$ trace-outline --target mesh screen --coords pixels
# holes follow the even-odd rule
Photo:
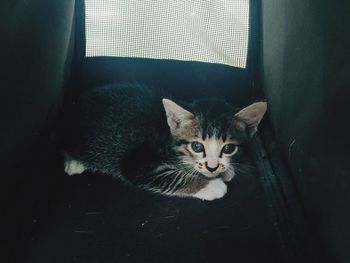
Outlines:
[[[132,57],[162,59],[168,59],[226,64],[236,67],[245,68],[247,55],[249,23],[249,0],[85,0],[86,16],[85,26],[86,30],[86,57],[103,56]]]

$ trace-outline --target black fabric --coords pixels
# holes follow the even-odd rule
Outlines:
[[[12,247],[22,235],[28,225],[28,217],[40,200],[46,200],[48,192],[54,181],[54,169],[46,174],[44,168],[50,165],[48,152],[52,153],[48,132],[49,128],[53,123],[59,107],[64,83],[68,77],[73,53],[73,33],[74,1],[53,1],[40,0],[36,1],[1,1],[0,6],[1,25],[0,58],[0,117],[1,121],[0,136],[0,207],[1,211],[0,222],[0,262],[14,262],[9,257],[13,254]]]
[[[51,173],[41,169],[37,170],[42,181],[48,186],[44,179],[48,174],[55,175],[57,179],[55,184],[46,189],[46,193],[25,190],[32,198],[44,193],[46,198],[39,201],[35,210],[30,213],[30,226],[26,225],[25,235],[17,239],[15,250],[22,252],[13,254],[10,262],[85,262],[138,262],[142,261],[153,262],[260,262],[277,263],[312,262],[319,263],[323,262],[305,224],[301,209],[292,187],[288,183],[285,173],[270,165],[268,154],[279,163],[279,155],[275,148],[266,152],[259,139],[252,141],[251,154],[254,161],[248,162],[248,166],[240,167],[237,177],[228,184],[228,193],[224,198],[210,202],[187,198],[168,197],[146,192],[124,184],[117,180],[102,175],[86,173],[71,177],[62,175],[62,160],[57,157],[57,163],[51,163]],[[28,185],[29,189],[39,189],[36,181]],[[15,208],[27,210],[22,204],[32,202],[28,199]],[[263,136],[266,140],[267,130],[264,126]],[[264,142],[272,145],[269,139]],[[280,174],[275,174],[276,169]]]
[[[262,42],[263,48],[262,53],[263,57],[262,72],[263,83],[269,103],[269,111],[277,136],[279,144],[283,150],[285,159],[288,162],[308,216],[310,225],[318,235],[331,262],[350,262],[350,214],[348,206],[350,199],[350,157],[349,153],[350,137],[349,111],[350,81],[349,75],[350,69],[350,50],[349,19],[350,5],[348,1],[299,1],[295,2],[268,0],[262,2],[263,36]]]
[[[61,94],[64,79],[69,71],[69,51],[74,10],[74,1],[55,1],[51,3],[44,1],[29,2],[20,1],[9,7],[7,11],[12,15],[8,17],[6,35],[1,38],[7,41],[2,51],[3,55],[1,62],[1,113],[3,125],[1,131],[1,152],[0,156],[3,169],[7,172],[7,168],[26,156],[28,150],[37,139],[47,119],[59,104],[59,98]]]
[[[78,78],[79,88],[78,93],[85,89],[114,82],[136,82],[157,89],[161,89],[175,98],[187,100],[193,100],[194,98],[213,97],[213,96],[225,98],[239,108],[257,99],[251,79],[251,75],[249,70],[239,69],[224,65],[195,62],[190,62],[167,60],[128,58],[104,57],[98,57],[96,58],[87,58],[83,60],[79,80]]]
[[[49,208],[38,212],[32,216],[32,230],[17,249],[22,252],[16,262],[50,262],[54,263],[69,262],[173,262],[267,262],[271,263],[292,262],[284,257],[283,241],[280,237],[278,224],[273,218],[270,202],[267,198],[261,184],[261,175],[251,167],[229,183],[228,194],[222,199],[210,202],[186,198],[166,197],[136,189],[104,176],[87,174],[73,177],[63,177],[55,191]]]

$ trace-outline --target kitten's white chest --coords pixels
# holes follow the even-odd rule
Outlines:
[[[223,179],[214,179],[210,181],[209,181],[208,185],[192,196],[203,200],[212,200],[221,198],[225,195],[227,191],[227,187],[225,183],[221,180]]]

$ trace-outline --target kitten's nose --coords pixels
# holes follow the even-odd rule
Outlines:
[[[214,168],[210,167],[209,167],[207,162],[205,162],[206,169],[210,172],[212,172],[216,171],[219,166],[219,164],[215,167]]]

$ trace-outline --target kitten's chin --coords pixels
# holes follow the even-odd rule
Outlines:
[[[202,169],[201,170],[197,168],[195,168],[196,171],[200,173],[200,174],[206,178],[211,179],[217,178],[217,177],[221,176],[223,172],[221,171],[222,172],[217,172],[217,171],[213,173],[210,172]]]
[[[213,179],[219,177],[220,173],[208,173],[210,172],[206,173],[202,172],[200,173],[205,177],[209,179]]]

